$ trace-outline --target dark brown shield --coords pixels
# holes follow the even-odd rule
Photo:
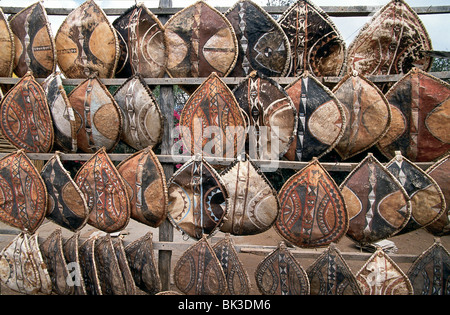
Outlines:
[[[278,195],[281,207],[280,213],[275,226],[280,235],[293,244],[300,247],[315,247],[326,246],[333,242],[337,242],[344,236],[347,231],[348,225],[348,215],[346,205],[338,187],[333,179],[316,158],[311,163],[288,179],[279,192]]]
[[[280,242],[277,248],[260,262],[255,271],[255,278],[258,289],[264,295],[308,295],[310,292],[310,287],[307,274],[299,263],[286,247],[285,242]]]
[[[39,246],[38,233],[34,233],[33,235],[28,236],[29,246],[30,250],[32,251],[34,260],[39,274],[41,285],[40,292],[44,294],[48,295],[52,293],[52,283],[47,266],[45,262]]]
[[[345,70],[347,54],[344,40],[328,14],[309,0],[298,0],[287,9],[278,21],[289,40],[292,55],[291,59],[290,76],[296,76],[300,75],[305,71],[309,71],[318,77],[331,76],[339,76],[344,69]]]
[[[230,233],[234,235],[252,235],[264,232],[270,228],[274,223],[278,215],[280,207],[276,191],[258,167],[248,158],[245,160],[237,160],[225,170],[220,175],[224,183],[229,195],[229,200],[227,213],[223,224],[220,229],[223,232]]]
[[[79,253],[79,232],[75,232],[69,239],[64,242],[63,247],[64,256],[66,261],[69,272],[69,277],[67,280],[70,284],[74,286],[74,295],[85,295],[87,294],[85,285],[82,273],[82,267],[80,262]]]
[[[201,239],[204,234],[209,235],[219,228],[227,211],[228,198],[228,194],[220,176],[204,159],[196,156],[179,168],[170,179],[168,183],[169,204],[168,213],[168,217],[175,227],[195,239]]]
[[[203,1],[198,1],[178,12],[169,19],[164,26],[165,30],[166,43],[168,48],[167,71],[171,77],[205,77],[209,76],[211,72],[215,72],[220,76],[224,76],[228,75],[235,65],[238,53],[236,36],[230,23],[220,12]]]
[[[443,194],[439,186],[432,177],[427,174],[415,164],[401,155],[397,155],[385,167],[393,174],[403,187],[410,198],[411,206],[411,216],[407,224],[398,234],[402,234],[428,226],[435,221],[444,213],[446,205]]]
[[[47,208],[47,193],[45,184],[32,162],[20,149],[19,151],[9,154],[0,160],[0,189],[2,196],[0,207],[0,219],[2,222],[30,233],[34,233],[44,220]]]
[[[227,289],[227,281],[221,264],[215,254],[214,250],[204,235],[200,240],[191,246],[184,252],[175,265],[173,276],[176,287],[185,294],[190,295],[222,295],[226,293]]]
[[[368,260],[356,275],[356,278],[364,296],[365,295],[413,295],[413,288],[409,279],[397,264],[379,247],[376,251]]]
[[[4,136],[15,146],[20,149],[24,149],[26,152],[41,153],[45,153],[50,151],[53,145],[54,133],[52,120],[44,91],[41,86],[34,78],[32,74],[28,73],[22,77],[10,91],[5,96],[2,101],[0,113],[1,128]]]
[[[432,223],[425,228],[434,235],[438,236],[442,236],[450,234],[450,218],[449,214],[450,206],[450,154],[448,154],[440,160],[435,163],[426,170],[426,173],[434,179],[439,186],[445,198],[446,208],[443,214],[439,218],[438,220]]]
[[[123,77],[127,78],[138,73],[145,77],[152,78],[156,78],[164,76],[167,56],[164,32],[164,27],[156,16],[146,7],[144,3],[140,3],[130,8],[114,21],[113,25],[117,32],[121,49],[121,53],[116,73],[116,77]]]
[[[364,26],[348,48],[348,67],[350,71],[355,70],[364,75],[383,75],[407,73],[415,66],[425,71],[430,69],[433,59],[422,52],[432,50],[431,42],[425,28],[416,13],[402,0],[392,0],[375,14],[371,20]]]
[[[67,78],[86,78],[94,74],[102,78],[111,78],[114,76],[119,56],[119,42],[115,31],[102,9],[96,4],[94,0],[88,0],[71,12],[62,23],[55,37],[58,64],[61,70]]]
[[[279,156],[283,156],[289,148],[296,132],[297,126],[297,112],[292,101],[284,89],[277,83],[273,80],[256,71],[252,71],[248,76],[233,89],[233,93],[240,106],[246,113],[249,119],[248,154],[254,159],[278,160]]]
[[[216,73],[212,73],[189,98],[182,110],[180,120],[180,132],[184,144],[192,155],[201,154],[206,157],[212,156],[217,158],[226,157],[235,157],[243,151],[245,143],[245,134],[246,122],[239,106],[232,92],[222,80],[218,77]]]
[[[166,180],[162,166],[150,147],[137,152],[129,157],[118,165],[117,169],[121,176],[126,186],[130,200],[131,212],[131,218],[153,227],[157,227],[167,218],[168,204],[168,196]]]
[[[349,220],[348,236],[355,241],[362,244],[372,243],[392,236],[402,230],[408,222],[411,216],[411,207],[408,195],[396,178],[370,153],[353,170],[346,178],[340,186],[348,210]]]
[[[49,235],[47,239],[40,244],[40,249],[42,254],[52,281],[53,287],[53,292],[59,295],[72,295],[75,288],[66,281],[69,276],[69,270],[68,270],[63,251],[62,237],[60,228],[57,228]]]
[[[14,39],[13,34],[7,21],[2,9],[0,7],[0,41],[2,44],[2,48],[0,51],[0,77],[10,77],[12,74],[14,63],[15,50],[14,43]]]
[[[325,154],[331,151],[337,144],[343,135],[346,125],[346,118],[344,112],[343,106],[330,90],[308,73],[304,73],[302,76],[286,87],[286,91],[291,99],[297,111],[297,129],[296,134],[285,156],[288,160],[303,161],[310,161],[315,157],[320,158]]]
[[[121,111],[121,115],[123,119],[123,126],[121,138],[127,144],[137,150],[141,150],[149,146],[155,147],[161,141],[164,129],[164,120],[158,104],[152,92],[145,82],[141,75],[135,75],[124,82],[116,91],[113,96]]]
[[[440,241],[435,241],[434,244],[421,254],[414,262],[407,273],[407,275],[412,285],[415,295],[450,295],[450,289],[449,285],[450,281],[450,254],[442,244]]]
[[[40,174],[46,186],[48,197],[47,213],[46,217],[59,225],[72,231],[77,231],[84,227],[87,222],[89,211],[84,195],[72,178],[69,172],[64,167],[60,160],[59,153],[56,153],[43,167]]]
[[[333,242],[307,270],[307,273],[310,284],[310,295],[361,295],[362,293],[354,275],[334,243]]]
[[[9,22],[12,31],[14,35],[15,49],[14,72],[18,77],[22,77],[30,70],[35,77],[44,78],[54,72],[56,67],[56,56],[55,43],[52,35],[50,26],[45,9],[40,1],[24,9],[12,17]]]
[[[88,295],[102,295],[101,287],[95,259],[95,247],[96,237],[90,237],[81,244],[79,248],[79,259],[85,288]]]
[[[88,222],[91,225],[103,231],[110,233],[122,230],[128,224],[130,217],[130,208],[127,190],[119,173],[103,148],[93,155],[79,170],[74,179],[76,183],[84,195],[90,212]]]
[[[115,253],[119,266],[121,274],[122,275],[125,287],[125,294],[130,295],[136,295],[136,285],[134,281],[133,276],[128,263],[124,246],[122,238],[118,238],[113,244]]]
[[[215,244],[214,243],[213,249],[221,265],[224,272],[228,287],[227,294],[236,295],[245,295],[249,294],[250,288],[250,279],[239,258],[235,248],[234,243],[232,239],[229,234],[226,234],[224,238]]]
[[[450,135],[448,128],[450,121],[450,85],[443,81],[427,73],[415,68],[396,83],[385,96],[391,106],[392,120],[391,125],[387,133],[378,143],[378,149],[389,158],[395,157],[395,151],[400,151],[402,155],[414,162],[429,162],[440,158],[450,150]]]
[[[122,128],[122,119],[120,110],[116,102],[104,84],[96,77],[86,80],[78,85],[68,96],[69,101],[73,108],[76,122],[77,142],[78,149],[87,153],[93,153],[103,147],[109,152],[116,146],[120,139]]]
[[[48,76],[42,84],[45,93],[52,118],[54,131],[55,143],[61,150],[69,152],[77,152],[77,137],[76,122],[74,112],[63,86],[61,76],[59,72],[55,72]]]
[[[233,27],[239,44],[239,55],[234,69],[231,71],[230,76],[243,77],[249,75],[252,70],[257,70],[269,77],[286,76],[289,70],[291,53],[289,41],[285,33],[276,21],[262,8],[254,2],[247,0],[239,0],[224,14]]]
[[[151,232],[147,232],[145,235],[129,244],[125,248],[126,257],[136,286],[148,294],[155,294],[161,290],[161,283],[157,266],[154,260],[152,238],[153,236]]]
[[[360,153],[368,149],[378,142],[379,139],[386,134],[390,126],[391,118],[391,113],[389,104],[384,95],[379,88],[366,78],[360,75],[356,71],[346,75],[332,91],[343,105],[347,123],[342,137],[334,149],[336,150],[343,160],[347,159]]]

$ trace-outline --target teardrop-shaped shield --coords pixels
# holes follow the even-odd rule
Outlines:
[[[300,75],[305,71],[309,71],[318,77],[335,76],[339,76],[345,68],[347,55],[345,42],[336,26],[325,11],[308,0],[298,0],[289,7],[278,20],[278,22],[288,38],[290,43],[291,59],[290,76],[296,76]]]
[[[219,228],[227,211],[228,199],[228,193],[222,180],[219,174],[213,169],[211,165],[202,158],[196,156],[180,167],[173,175],[168,182],[169,205],[168,212],[168,217],[175,227],[195,239],[200,239],[204,235],[211,235],[215,230]]]
[[[293,103],[298,115],[296,133],[292,142],[285,156],[288,159],[292,161],[311,161],[315,156],[319,159],[335,147],[342,137],[346,126],[346,119],[343,106],[330,90],[308,73],[304,74],[286,87],[286,91]]]
[[[310,292],[310,287],[308,277],[305,271],[295,258],[286,247],[285,242],[280,242],[277,248],[263,259],[258,265],[255,272],[255,278],[258,289],[264,295],[308,295]]]
[[[115,100],[106,87],[96,76],[88,79],[81,83],[68,95],[69,101],[74,111],[76,123],[77,141],[78,150],[88,153],[93,153],[103,147],[109,152],[116,146],[120,139],[122,128],[122,118],[120,110]]]
[[[361,295],[362,293],[354,275],[334,243],[333,242],[307,270],[307,273],[310,284],[310,295]]]
[[[172,77],[207,77],[211,72],[215,72],[220,76],[224,76],[228,75],[235,65],[238,53],[236,36],[230,23],[220,12],[203,1],[198,1],[175,14],[164,24],[168,57],[167,62],[167,72]]]
[[[56,65],[56,55],[55,44],[45,8],[40,1],[24,9],[12,17],[9,22],[11,29],[14,35],[15,45],[14,73],[19,77],[23,77],[29,70],[36,77],[41,78],[45,78],[55,71]]]
[[[147,78],[156,78],[164,76],[167,56],[165,39],[164,34],[164,27],[156,16],[146,7],[144,3],[140,3],[130,8],[114,21],[113,24],[118,36],[120,45],[120,56],[116,72],[116,77],[123,77],[127,78],[138,73]]]
[[[413,295],[413,288],[409,279],[395,262],[379,247],[374,254],[367,261],[356,275],[356,278],[364,296],[365,295]]]
[[[353,240],[361,244],[372,243],[392,236],[399,232],[408,222],[411,216],[411,207],[408,195],[396,178],[370,153],[353,169],[353,170],[340,185],[340,189],[345,200],[347,206],[349,218],[349,226],[347,234]]]
[[[432,177],[427,174],[415,164],[401,155],[396,155],[385,167],[393,174],[403,187],[410,198],[411,206],[411,216],[407,224],[398,234],[410,232],[427,226],[438,219],[444,213],[446,205],[443,194],[439,186]]]
[[[91,236],[80,245],[79,250],[79,258],[82,274],[87,295],[102,295],[101,287],[99,277],[97,270],[95,256],[95,247],[96,237]]]
[[[164,123],[163,117],[158,104],[152,92],[145,82],[141,75],[135,75],[124,82],[116,91],[113,96],[121,111],[121,115],[123,119],[123,125],[121,138],[124,142],[137,150],[141,150],[149,146],[155,146],[161,142],[164,129],[163,125]]]
[[[223,232],[230,233],[234,235],[252,235],[261,233],[269,229],[274,223],[278,215],[280,207],[276,191],[266,177],[254,163],[248,158],[245,160],[238,159],[220,174],[225,185],[229,195],[229,207],[223,224],[220,229]]]
[[[9,140],[14,146],[27,152],[40,153],[45,153],[50,151],[53,145],[54,135],[53,124],[51,116],[44,91],[41,86],[34,78],[32,74],[28,73],[22,77],[4,97],[1,104],[0,117],[2,132],[5,138]]]
[[[89,210],[90,215],[87,223],[103,231],[110,233],[122,230],[128,224],[130,217],[130,206],[126,188],[119,173],[103,148],[98,151],[87,161],[83,165],[79,170],[74,179],[76,183],[85,197]]]
[[[378,142],[379,139],[386,134],[390,126],[391,118],[390,106],[384,95],[379,88],[366,78],[354,72],[345,76],[332,91],[343,105],[347,122],[343,135],[335,149],[341,157],[344,160],[356,155],[368,149]]]
[[[28,235],[29,247],[33,255],[33,257],[38,271],[41,284],[40,292],[49,296],[52,292],[52,281],[49,274],[46,263],[45,264],[44,259],[39,247],[38,234],[37,232],[32,235]]]
[[[257,70],[269,77],[275,77],[286,76],[289,70],[291,53],[289,41],[287,36],[279,25],[264,9],[254,2],[247,0],[238,0],[225,14],[226,18],[229,20],[234,29],[239,45],[239,55],[234,69],[231,71],[230,76],[243,77],[249,75],[252,70]]]
[[[227,283],[225,275],[221,265],[213,249],[204,235],[200,240],[191,246],[184,252],[175,265],[173,276],[176,287],[185,294],[190,295],[222,295],[226,293],[227,287]]]
[[[296,133],[297,123],[297,113],[292,101],[284,89],[277,83],[273,80],[256,71],[253,71],[233,89],[233,93],[240,106],[245,112],[250,122],[248,140],[248,154],[255,159],[278,160],[279,156],[283,156],[286,152],[291,144]]]
[[[118,172],[120,173],[127,189],[130,200],[131,214],[131,218],[153,227],[157,227],[167,218],[168,204],[168,196],[166,180],[162,166],[150,147],[137,152],[120,163],[117,167]]]
[[[132,272],[128,264],[126,253],[122,238],[117,238],[113,245],[115,253],[119,266],[121,275],[122,275],[125,287],[125,295],[136,295],[136,285],[134,281]]]
[[[348,217],[346,205],[338,187],[333,179],[317,159],[314,159],[311,163],[288,179],[278,193],[281,209],[275,226],[277,231],[283,238],[297,246],[306,248],[311,247],[327,246],[332,242],[337,242],[344,236],[347,231],[348,225]]]
[[[222,80],[218,77],[216,73],[212,73],[190,97],[184,106],[180,116],[180,133],[184,144],[192,155],[201,154],[206,157],[235,157],[243,151],[246,138],[245,130],[246,124],[244,117],[238,104],[232,92]]]
[[[415,66],[425,71],[429,70],[433,60],[422,52],[432,50],[431,41],[424,26],[415,12],[411,9],[407,3],[402,0],[392,0],[377,12],[368,23],[364,26],[348,48],[348,67],[350,71],[355,70],[364,75],[383,75],[407,73]]]
[[[0,41],[2,44],[2,48],[0,51],[0,77],[10,77],[12,74],[14,63],[15,50],[14,43],[14,39],[13,34],[10,28],[8,21],[7,21],[2,9],[0,7]]]
[[[66,281],[74,286],[74,295],[87,295],[85,284],[82,273],[79,252],[79,240],[80,232],[75,232],[71,237],[64,242],[63,247],[64,256],[67,263],[67,266],[70,272],[69,277]]]
[[[450,150],[450,134],[447,129],[450,122],[450,85],[443,81],[427,73],[415,68],[401,79],[387,92],[386,97],[391,106],[392,120],[390,128],[384,137],[379,141],[377,145],[381,152],[390,159],[395,156],[395,151],[400,151],[402,155],[414,162],[429,162],[440,158]]]
[[[413,263],[407,273],[407,275],[412,285],[415,295],[450,295],[450,289],[449,285],[450,281],[450,254],[442,244],[440,241],[435,241],[433,245],[423,252]]]
[[[94,74],[102,78],[113,78],[119,57],[119,42],[115,31],[102,9],[96,4],[94,0],[88,0],[67,15],[66,19],[61,24],[55,38],[57,54],[57,60],[59,67],[67,78],[86,78]]]
[[[45,184],[31,160],[24,154],[22,150],[7,155],[0,160],[0,189],[2,200],[0,207],[0,220],[9,225],[30,233],[34,233],[44,220],[47,208],[47,193]]]

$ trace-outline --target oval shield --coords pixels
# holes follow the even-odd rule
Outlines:
[[[0,41],[2,44],[2,48],[0,51],[0,77],[10,77],[12,74],[14,63],[15,50],[14,43],[14,39],[13,34],[10,28],[8,21],[7,21],[2,9],[0,7]]]

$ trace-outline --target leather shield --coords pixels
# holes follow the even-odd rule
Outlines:
[[[2,48],[0,51],[0,77],[10,77],[12,74],[14,63],[15,50],[14,43],[14,38],[8,22],[4,14],[2,9],[0,7],[0,41],[2,44]]]
[[[114,76],[119,56],[119,42],[115,31],[102,9],[96,4],[94,0],[87,0],[69,14],[60,26],[55,37],[56,48],[57,52],[57,60],[59,67],[67,78],[87,78],[93,75],[97,75],[102,78],[111,78]]]
[[[123,241],[120,237],[113,243],[115,253],[119,266],[121,275],[122,275],[125,287],[125,294],[130,295],[136,295],[136,285],[134,281],[132,272],[128,263]]]
[[[88,295],[102,295],[101,286],[97,269],[95,255],[95,247],[96,237],[90,237],[82,243],[79,247],[79,259],[85,288]]]
[[[52,283],[47,266],[45,262],[39,246],[38,233],[34,233],[33,235],[28,236],[28,242],[30,250],[32,251],[34,260],[39,274],[40,280],[41,285],[40,292],[49,296],[52,292]]]
[[[74,295],[85,295],[87,294],[82,272],[81,267],[79,251],[79,240],[80,232],[75,232],[71,237],[64,242],[63,247],[64,256],[67,263],[68,267],[70,273],[67,281],[71,281],[71,283],[74,287]]]

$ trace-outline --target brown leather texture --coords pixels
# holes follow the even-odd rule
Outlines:
[[[8,22],[4,13],[0,7],[0,42],[2,42],[2,48],[0,51],[0,77],[10,77],[12,74],[14,63],[15,50],[14,43],[14,38]]]
[[[70,270],[70,279],[74,285],[74,295],[86,295],[87,293],[83,277],[83,272],[81,266],[79,251],[79,244],[80,232],[75,232],[68,239],[64,241],[63,248],[64,256],[68,266],[70,265],[69,272]]]
[[[79,259],[82,272],[82,276],[84,281],[85,288],[88,295],[102,295],[101,286],[99,276],[97,269],[95,255],[95,247],[96,237],[90,237],[82,243],[79,247]]]

